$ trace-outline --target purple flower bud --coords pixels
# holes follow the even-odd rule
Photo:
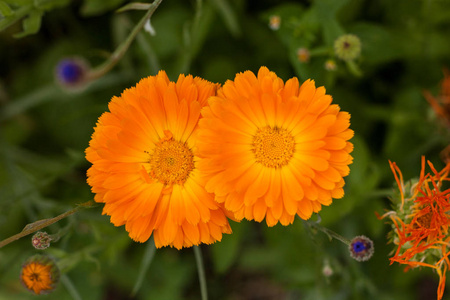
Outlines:
[[[66,58],[60,61],[57,65],[55,70],[55,74],[57,82],[64,87],[70,89],[70,90],[82,88],[86,84],[87,80],[87,73],[89,69],[87,62],[83,59],[75,57],[76,58]]]
[[[362,236],[357,236],[353,238],[350,244],[349,249],[351,257],[358,261],[365,261],[369,260],[372,256],[374,252],[374,246],[372,240],[371,240],[365,236],[361,235]]]

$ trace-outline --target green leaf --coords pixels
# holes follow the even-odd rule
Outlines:
[[[215,269],[218,273],[225,273],[233,264],[235,262],[239,252],[239,247],[241,243],[247,223],[241,223],[237,224],[232,224],[233,234],[231,235],[224,235],[220,243],[216,243],[210,246],[213,261]]]
[[[37,10],[33,10],[35,11],[30,12],[29,16],[25,19],[23,21],[23,32],[14,35],[15,38],[20,38],[24,37],[28,35],[34,34],[38,32],[40,28],[43,14],[43,11]]]
[[[14,11],[3,1],[0,1],[0,16],[7,17],[9,17],[14,15]]]
[[[35,0],[5,0],[1,2],[4,2],[10,4],[14,6],[18,6],[33,5],[34,1]]]
[[[116,12],[119,13],[130,10],[148,10],[151,6],[152,8],[152,4],[146,3],[140,3],[134,2],[136,3],[130,3],[118,9]]]
[[[34,0],[34,4],[37,8],[45,10],[49,10],[53,9],[57,7],[61,7],[69,4],[70,2],[70,0]]]
[[[147,272],[153,259],[155,252],[156,254],[156,249],[154,241],[153,237],[152,239],[151,237],[147,243],[147,244],[143,258],[141,263],[138,277],[132,291],[131,296],[132,298],[136,295],[143,283]]]
[[[375,24],[365,22],[363,23],[358,23],[350,28],[350,32],[357,35],[361,40],[362,55],[364,59],[364,62],[372,64],[379,64],[388,62],[400,58],[404,54],[402,43],[405,39],[399,35],[395,36],[389,28]]]

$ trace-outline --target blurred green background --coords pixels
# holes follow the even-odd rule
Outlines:
[[[84,154],[97,119],[106,110],[108,101],[143,78],[164,69],[174,81],[180,73],[190,73],[221,84],[244,70],[257,71],[263,64],[284,80],[297,76],[302,81],[312,77],[318,86],[324,85],[341,109],[352,113],[351,127],[355,132],[352,171],[346,179],[345,196],[321,211],[322,225],[348,238],[363,234],[375,240],[375,254],[370,261],[360,263],[349,257],[347,246],[320,233],[314,233],[298,219],[290,227],[276,226],[270,229],[263,223],[248,222],[232,223],[234,234],[225,236],[221,243],[201,247],[204,257],[210,299],[333,299],[435,299],[439,276],[429,269],[416,269],[405,273],[402,266],[388,264],[393,245],[387,245],[386,235],[390,227],[375,217],[375,211],[381,213],[391,207],[388,198],[395,186],[387,160],[396,161],[407,179],[419,176],[421,155],[432,161],[439,171],[444,165],[439,154],[449,143],[449,134],[423,96],[424,89],[438,96],[444,68],[450,66],[450,0],[312,0],[308,1],[182,0],[164,0],[150,20],[157,35],[142,31],[115,68],[80,92],[68,92],[55,83],[54,68],[62,58],[82,56],[93,66],[100,66],[126,37],[145,11],[114,12],[128,2],[121,0],[9,0],[0,2],[0,89],[0,240],[20,232],[27,223],[56,216],[93,197],[84,175],[89,166]],[[152,262],[145,267],[145,258],[151,248],[131,241],[123,227],[115,228],[99,207],[82,211],[47,228],[50,234],[66,231],[60,240],[44,251],[68,267],[57,289],[40,299],[158,299],[201,299],[193,250],[164,248],[157,250]],[[0,299],[35,299],[21,284],[19,276],[22,261],[39,251],[32,248],[29,236],[0,249]],[[344,33],[356,34],[362,42],[361,56],[350,65],[334,56],[333,41]],[[300,62],[297,55],[298,48],[307,48],[311,55],[308,62]],[[146,272],[136,296],[130,296],[142,270]],[[276,30],[269,28],[269,19],[275,15],[280,17],[280,27]],[[335,60],[337,68],[333,71],[326,70],[324,64],[329,59]],[[323,267],[331,268],[332,276],[324,276]],[[447,288],[444,299],[450,294]]]

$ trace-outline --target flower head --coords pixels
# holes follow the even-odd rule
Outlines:
[[[32,244],[34,248],[41,250],[43,250],[49,247],[52,239],[48,233],[47,232],[43,232],[39,231],[33,235],[32,238]]]
[[[297,51],[297,57],[300,62],[305,63],[309,62],[310,58],[310,51],[306,48],[299,48]]]
[[[425,174],[425,158],[422,156],[422,168],[419,180],[405,184],[400,170],[396,164],[389,162],[400,191],[399,200],[394,210],[384,214],[382,218],[389,217],[392,222],[392,230],[390,238],[397,248],[394,255],[390,258],[391,264],[395,262],[407,265],[407,269],[421,266],[435,269],[440,277],[438,292],[438,299],[442,298],[445,286],[445,273],[450,263],[448,257],[450,253],[450,239],[449,235],[450,217],[450,189],[443,186],[450,180],[449,176],[450,166],[449,162],[439,173],[434,167],[432,163],[428,161],[428,165],[432,172]]]
[[[329,59],[325,62],[324,66],[327,71],[335,71],[337,69],[337,65],[335,61],[336,60],[330,59]]]
[[[117,226],[124,225],[132,239],[139,242],[145,242],[153,234],[156,247],[173,246],[179,249],[202,243],[210,244],[221,239],[223,233],[231,233],[227,219],[221,206],[214,201],[214,195],[205,191],[203,179],[198,169],[197,134],[196,134],[201,108],[207,105],[207,99],[216,93],[217,85],[196,77],[180,75],[177,82],[171,82],[164,71],[160,71],[157,75],[142,79],[136,86],[124,91],[120,97],[114,97],[109,104],[109,112],[104,113],[99,119],[89,146],[86,150],[86,158],[93,164],[87,173],[89,182],[95,195],[95,201],[105,203],[103,213],[111,216],[111,222]]]
[[[228,81],[218,92],[217,97],[210,97],[210,106],[203,108],[200,122],[198,150],[202,158],[197,167],[206,175],[206,191],[216,193],[216,201],[224,204],[225,208],[233,213],[237,220],[246,219],[260,222],[265,218],[268,225],[273,226],[279,222],[284,225],[292,224],[297,213],[302,219],[307,219],[315,212],[321,211],[321,205],[330,205],[333,198],[341,198],[344,194],[344,176],[349,174],[349,165],[352,161],[350,154],[354,146],[348,141],[353,135],[353,131],[349,129],[351,115],[340,111],[339,105],[331,104],[332,96],[326,95],[323,87],[316,88],[313,81],[308,80],[300,86],[297,78],[292,78],[285,83],[265,67],[261,67],[257,75],[249,71],[236,75],[235,81]]]
[[[61,86],[70,90],[75,90],[83,88],[86,84],[89,67],[88,63],[84,59],[77,57],[72,58],[66,58],[60,61],[57,65],[55,69],[55,76],[57,81]]]
[[[55,263],[52,259],[47,256],[43,255],[35,255],[30,258],[23,264],[20,275],[20,278],[25,287],[30,291],[38,295],[43,294],[49,293],[53,291],[59,281],[60,272]]]
[[[271,15],[269,19],[269,28],[275,31],[279,29],[281,24],[281,20],[280,16],[276,15]]]
[[[353,238],[349,246],[349,250],[351,257],[358,261],[366,261],[370,259],[373,255],[374,251],[374,247],[373,242],[372,240],[363,235],[361,235]]]
[[[352,34],[345,34],[336,39],[334,43],[334,47],[335,53],[337,57],[345,61],[350,61],[355,59],[359,57],[361,50],[361,41],[356,35]]]

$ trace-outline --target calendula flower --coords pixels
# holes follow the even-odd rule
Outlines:
[[[156,247],[173,246],[178,249],[202,243],[208,244],[221,240],[222,234],[232,232],[222,207],[214,201],[214,195],[205,191],[202,175],[198,169],[197,138],[196,132],[201,108],[207,105],[207,99],[216,93],[217,85],[197,77],[180,75],[177,82],[171,82],[164,71],[160,71],[157,75],[142,79],[136,86],[124,91],[120,97],[113,97],[109,105],[110,112],[104,113],[99,119],[89,146],[86,150],[86,158],[93,164],[87,173],[89,182],[95,195],[95,201],[105,203],[103,213],[111,216],[111,222],[117,226],[124,225],[132,239],[139,242],[145,242],[153,234]]]
[[[43,255],[35,255],[27,260],[23,265],[21,270],[20,277],[21,281],[26,288],[30,291],[38,295],[41,294],[46,294],[52,292],[55,288],[59,280],[60,273],[55,263],[52,259],[47,256]]]
[[[422,157],[422,167],[419,179],[405,184],[400,170],[395,163],[390,162],[390,166],[393,172],[400,191],[399,198],[393,211],[386,212],[381,218],[389,217],[392,222],[392,231],[390,235],[390,241],[396,245],[396,251],[390,259],[391,264],[395,262],[407,265],[406,270],[417,267],[429,267],[436,270],[440,278],[437,294],[437,299],[442,299],[445,286],[445,274],[449,266],[450,244],[449,228],[450,224],[450,189],[444,186],[450,180],[448,176],[450,169],[450,162],[439,172],[435,168],[432,163],[428,161],[431,172],[425,174],[425,157]]]
[[[234,81],[227,81],[215,97],[209,99],[210,106],[202,109],[203,117],[200,121],[198,148],[201,158],[197,167],[206,175],[206,191],[216,193],[216,201],[224,204],[225,208],[233,213],[237,220],[246,219],[260,222],[265,218],[268,225],[273,226],[279,222],[284,225],[291,224],[297,214],[303,219],[307,219],[315,212],[320,211],[322,205],[330,205],[333,198],[341,198],[344,194],[344,176],[349,174],[349,165],[352,161],[350,154],[354,146],[348,141],[353,135],[353,131],[349,129],[350,115],[346,112],[341,112],[338,105],[332,103],[332,97],[325,94],[325,87],[316,88],[313,80],[308,80],[300,86],[297,78],[292,78],[285,83],[265,67],[261,67],[257,75],[249,71],[237,74]]]

